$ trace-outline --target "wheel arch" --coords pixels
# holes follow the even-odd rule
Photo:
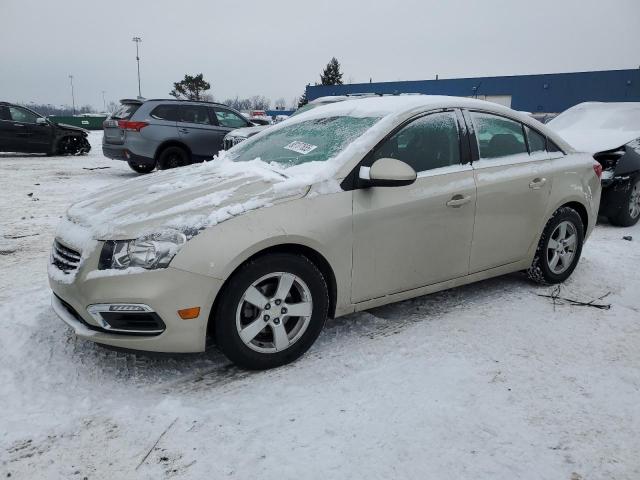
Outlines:
[[[190,158],[190,162],[193,155],[191,149],[183,142],[179,140],[174,139],[170,139],[163,142],[157,147],[154,156],[154,160],[157,162],[160,156],[164,150],[170,147],[178,147],[184,149],[188,154]]]
[[[263,256],[274,253],[300,254],[304,256],[318,268],[326,281],[329,295],[329,308],[328,315],[331,319],[335,314],[337,299],[337,284],[334,271],[327,259],[318,251],[306,245],[295,243],[282,243],[264,248],[252,254],[238,265],[227,277],[217,294],[212,305],[207,323],[207,338],[215,338],[215,334],[213,317],[230,280],[237,271],[249,262]]]
[[[555,209],[553,213],[561,208],[568,207],[574,209],[580,216],[583,223],[583,230],[585,234],[588,230],[589,226],[589,218],[587,208],[581,203],[577,201],[572,201],[564,204]]]

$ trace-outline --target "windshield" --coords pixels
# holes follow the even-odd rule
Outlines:
[[[315,161],[324,161],[335,156],[340,152],[350,143],[360,136],[377,121],[379,117],[365,117],[361,118],[346,116],[333,116],[314,119],[290,124],[273,130],[269,129],[265,134],[257,138],[248,140],[237,145],[230,153],[232,160],[237,161],[247,161],[258,159],[267,163],[275,162],[286,168],[292,166]]]

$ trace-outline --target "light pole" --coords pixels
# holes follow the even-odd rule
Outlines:
[[[74,92],[73,79],[73,75],[69,75],[70,83],[71,87],[72,99],[72,104],[73,114],[75,117],[75,101]]]
[[[102,90],[103,102],[103,112],[106,112],[106,104],[105,95],[106,91]]]
[[[138,83],[139,95],[137,96],[141,97],[140,75],[139,60],[140,60],[139,55],[139,44],[142,40],[141,37],[133,37],[132,41],[136,43],[136,57],[137,63]]]

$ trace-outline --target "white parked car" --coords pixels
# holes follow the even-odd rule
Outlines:
[[[453,97],[409,96],[358,99],[319,107],[274,126],[240,144],[217,161],[164,172],[119,184],[72,205],[56,233],[49,270],[55,312],[84,339],[130,349],[169,352],[198,352],[214,341],[233,362],[248,368],[271,368],[297,359],[316,341],[326,319],[525,269],[535,281],[554,283],[565,281],[577,265],[583,244],[595,224],[600,195],[599,166],[590,155],[578,154],[557,135],[535,120],[493,103]]]
[[[607,217],[612,224],[620,226],[632,226],[640,220],[640,102],[616,102],[612,103],[586,102],[570,108],[549,122],[548,126],[556,131],[570,144],[579,151],[591,153],[603,167],[602,182],[603,190],[600,208],[600,214]]]

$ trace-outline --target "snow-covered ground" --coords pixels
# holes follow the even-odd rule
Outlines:
[[[552,289],[535,286],[516,274],[330,321],[310,353],[291,365],[259,374],[238,370],[217,353],[157,357],[117,353],[75,338],[50,309],[46,267],[55,224],[75,198],[136,175],[123,163],[103,158],[100,147],[101,133],[91,133],[93,149],[88,157],[54,158],[0,153],[0,478],[127,479],[131,478],[390,479],[640,479],[640,225],[626,230],[599,224],[585,248],[582,261],[560,294],[585,301],[600,297],[612,305],[610,310],[559,305],[541,296]]]

